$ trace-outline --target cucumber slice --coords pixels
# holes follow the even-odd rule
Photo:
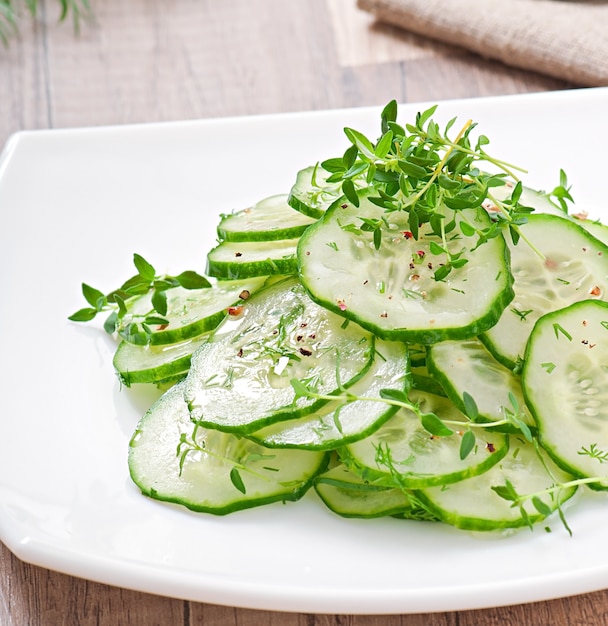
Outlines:
[[[318,475],[314,481],[314,489],[325,505],[333,512],[343,517],[352,518],[375,518],[385,516],[398,515],[412,519],[428,519],[428,515],[425,510],[416,506],[404,491],[396,488],[390,488],[366,483],[352,473],[345,465],[341,464]]]
[[[194,354],[185,387],[185,396],[192,412],[192,417],[206,427],[248,434],[274,422],[301,417],[323,406],[328,401],[296,396],[290,380],[295,378],[315,387],[320,394],[338,393],[340,385],[347,389],[368,371],[374,359],[374,337],[354,324],[344,328],[342,319],[312,302],[297,280],[289,278],[276,283],[257,293],[248,300],[239,319],[224,328]]]
[[[408,225],[408,215],[405,211],[388,213],[364,198],[358,208],[350,204],[333,208],[303,234],[298,247],[301,280],[313,298],[327,308],[356,322],[383,338],[427,345],[441,340],[466,338],[478,334],[494,325],[513,296],[508,250],[502,236],[495,237],[469,254],[470,260],[463,266],[453,270],[445,280],[434,280],[434,273],[441,264],[447,262],[445,253],[434,254],[441,239],[433,235],[428,224],[421,226],[418,241],[412,237]],[[360,229],[362,222],[359,216],[384,222],[380,245],[371,233]],[[476,237],[463,237],[449,239],[447,246],[453,254],[475,247]],[[468,209],[460,212],[462,219],[487,226],[489,219],[485,213]]]
[[[206,271],[208,275],[222,280],[231,280],[280,275],[297,274],[297,262],[296,253],[298,239],[261,242],[222,242],[208,253]]]
[[[602,480],[591,486],[608,490],[608,302],[587,300],[548,314],[540,318],[532,331],[525,356],[522,379],[525,396],[537,422],[541,443],[554,460],[567,471],[582,477],[598,477]]]
[[[128,461],[131,478],[144,494],[158,500],[177,503],[193,510],[221,515],[242,509],[278,501],[298,500],[308,489],[315,475],[326,468],[326,456],[322,453],[294,450],[270,451],[248,440],[226,433],[193,427],[180,383],[165,393],[142,418],[130,442]]]
[[[321,218],[329,206],[343,196],[340,183],[327,183],[326,180],[331,174],[318,165],[301,169],[296,176],[296,181],[290,191],[288,198],[288,204],[298,212],[315,219]]]
[[[461,431],[449,437],[433,436],[423,428],[418,417],[411,411],[402,409],[369,437],[340,449],[340,455],[343,461],[351,470],[365,479],[387,486],[396,486],[407,489],[413,489],[456,482],[486,471],[504,457],[508,450],[508,437],[499,433],[475,432],[476,446],[465,459],[460,459]],[[443,419],[463,422],[462,431],[466,430],[466,419],[448,399],[419,391],[411,391],[410,400],[419,404],[423,412],[432,412]]]
[[[517,494],[524,496],[549,490],[557,484],[569,481],[571,476],[554,466],[544,454],[541,459],[532,443],[519,445],[512,444],[512,451],[499,463],[484,473],[450,485],[420,490],[413,492],[422,505],[442,521],[462,529],[481,531],[487,531],[521,527],[540,522],[547,518],[547,512],[554,512],[575,493],[576,487],[566,487],[551,493],[537,496],[544,505],[542,514],[529,499],[523,504],[524,516],[518,506],[513,506],[513,502],[500,496],[492,487],[504,488],[509,482]]]
[[[220,239],[233,242],[254,241],[271,241],[298,238],[309,225],[316,220],[293,209],[287,202],[287,195],[275,195],[260,201],[252,207],[223,217],[218,226],[217,231]]]
[[[522,193],[520,199],[522,205],[531,207],[537,212],[553,214],[569,219],[586,230],[593,236],[604,244],[608,245],[608,226],[602,223],[598,220],[589,219],[587,213],[583,211],[581,212],[567,213],[560,207],[554,203],[549,195],[545,192],[523,187]],[[505,186],[496,189],[494,195],[500,199],[504,199],[510,196],[513,187]]]
[[[430,375],[427,365],[419,365],[419,366],[411,368],[412,382],[412,387],[417,390],[424,391],[436,395],[446,397],[445,391],[437,379]]]
[[[208,288],[189,290],[178,286],[167,290],[167,312],[163,317],[168,320],[168,324],[150,327],[150,332],[147,336],[142,333],[130,333],[129,322],[137,324],[153,311],[150,293],[138,298],[128,305],[128,312],[123,321],[123,329],[119,333],[124,340],[140,345],[146,341],[151,345],[161,345],[174,344],[197,337],[216,328],[226,317],[228,308],[257,290],[265,283],[263,277],[245,281],[223,282]]]
[[[460,411],[465,412],[464,393],[468,393],[475,401],[480,417],[488,421],[497,421],[505,419],[507,411],[514,413],[528,426],[532,426],[534,422],[525,403],[520,380],[512,371],[497,362],[477,338],[458,342],[441,342],[429,347],[427,363],[432,379],[438,381],[447,395]]]
[[[208,339],[208,334],[192,340],[188,340],[175,344],[156,346],[141,346],[122,341],[117,348],[113,360],[113,364],[121,382],[127,387],[135,384],[158,383],[186,373],[189,369],[193,352]]]
[[[509,368],[517,368],[524,354],[526,343],[534,324],[543,314],[583,299],[604,297],[608,291],[608,248],[571,220],[556,215],[542,214],[532,214],[521,228],[523,234],[542,256],[523,240],[511,248],[511,267],[515,280],[515,298],[494,327],[486,331],[480,338],[497,360]]]
[[[372,400],[357,400],[346,404],[339,402],[330,402],[308,416],[271,425],[251,434],[250,437],[268,447],[298,447],[308,449],[332,449],[350,442],[358,440],[369,435],[397,411],[396,407]],[[408,365],[406,345],[396,342],[386,342],[376,339],[374,363],[367,373],[348,390],[350,394],[379,400],[381,389],[390,389],[402,391],[409,387],[407,376]]]

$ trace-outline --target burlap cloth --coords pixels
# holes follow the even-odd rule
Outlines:
[[[509,65],[535,71],[581,85],[592,86],[608,86],[608,1],[590,0],[567,1],[545,0],[357,0],[359,8],[371,12],[379,21],[399,26],[412,32],[468,49],[487,57],[499,60]]]

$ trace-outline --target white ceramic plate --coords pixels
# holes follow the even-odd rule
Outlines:
[[[346,520],[330,514],[311,493],[300,503],[265,507],[220,518],[196,514],[143,498],[127,477],[127,444],[138,419],[152,401],[152,394],[120,389],[111,369],[113,342],[95,327],[67,322],[68,315],[85,304],[79,292],[82,280],[107,292],[132,273],[131,256],[136,251],[167,272],[204,267],[206,250],[214,243],[217,215],[288,190],[297,170],[317,160],[341,154],[346,144],[341,128],[346,125],[377,135],[380,108],[154,125],[25,133],[11,138],[0,160],[0,278],[2,305],[0,332],[0,537],[20,559],[76,576],[153,593],[213,603],[263,609],[323,613],[406,613],[468,609],[541,600],[608,587],[608,559],[603,548],[608,520],[607,496],[584,497],[567,515],[575,536],[570,538],[556,522],[550,535],[539,528],[503,538],[474,535],[439,525],[391,520]],[[441,103],[437,118],[473,118],[491,139],[493,153],[530,169],[529,185],[550,189],[558,182],[559,168],[567,170],[579,208],[599,211],[605,203],[605,150],[608,143],[608,88],[546,94]],[[403,121],[425,105],[409,105],[402,109]]]

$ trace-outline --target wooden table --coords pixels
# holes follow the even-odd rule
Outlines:
[[[56,1],[42,0],[39,20],[22,20],[20,38],[12,41],[8,49],[0,50],[0,146],[14,131],[23,130],[189,119],[383,104],[391,98],[411,102],[553,90],[575,87],[562,82],[511,68],[377,24],[355,8],[354,0],[175,0],[170,3],[153,0],[92,0],[96,22],[82,28],[80,36],[75,38],[69,25],[57,25]],[[159,624],[260,626],[264,624],[341,626],[454,625],[598,625],[608,623],[608,591],[547,602],[485,610],[419,615],[369,616],[287,614],[239,609],[163,598],[89,582],[19,562],[4,546],[0,546],[0,623],[6,626],[74,624]]]

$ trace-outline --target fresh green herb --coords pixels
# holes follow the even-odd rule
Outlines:
[[[603,450],[599,449],[596,443],[592,443],[588,448],[582,447],[580,451],[577,451],[579,455],[589,456],[589,457],[597,460],[601,463],[608,462],[608,452]]]
[[[561,334],[566,337],[569,341],[572,341],[572,337],[570,333],[563,328],[560,324],[554,322],[553,327],[556,338],[560,339],[559,338],[560,333]]]
[[[522,311],[514,307],[513,306],[510,310],[516,315],[523,321],[526,321],[526,319],[529,314],[533,312],[532,308],[524,311]]]
[[[413,237],[417,240],[421,225],[429,223],[433,232],[443,243],[437,245],[435,252],[447,255],[447,260],[434,273],[435,280],[444,281],[452,271],[467,263],[466,250],[448,252],[446,234],[453,229],[459,230],[464,236],[477,236],[476,247],[501,233],[503,224],[507,224],[515,241],[521,237],[520,229],[531,209],[518,203],[523,188],[518,180],[509,198],[503,201],[493,197],[492,188],[506,185],[506,176],[517,181],[514,171],[521,169],[494,158],[486,152],[485,147],[490,141],[483,135],[473,142],[470,132],[476,127],[473,122],[467,121],[454,138],[449,137],[449,131],[456,120],[451,120],[443,131],[432,118],[436,105],[418,114],[415,123],[402,127],[396,123],[397,105],[393,100],[383,110],[381,116],[382,135],[375,143],[355,129],[345,127],[344,131],[351,144],[341,158],[332,158],[320,164],[330,174],[325,181],[329,184],[340,184],[342,193],[351,204],[358,207],[364,194],[373,203],[384,208],[386,212],[403,211],[408,214],[409,228]],[[466,219],[448,219],[449,214],[462,215],[464,209],[484,210],[482,204],[488,198],[496,208],[492,225],[481,228]],[[370,233],[375,249],[380,248],[387,220],[371,220],[362,214],[360,231]],[[499,170],[498,174],[488,174],[478,167],[483,163],[490,164]]]
[[[106,294],[84,283],[82,285],[82,293],[89,306],[80,309],[67,318],[76,322],[87,322],[93,320],[98,314],[110,312],[104,324],[104,329],[110,334],[117,332],[122,336],[138,344],[148,344],[152,326],[168,325],[167,314],[167,291],[175,287],[181,287],[190,290],[212,287],[207,279],[193,271],[186,271],[176,276],[158,275],[154,267],[139,254],[134,254],[133,259],[137,274],[131,277],[118,288]],[[129,313],[127,302],[150,293],[152,309],[145,314],[136,316]]]

